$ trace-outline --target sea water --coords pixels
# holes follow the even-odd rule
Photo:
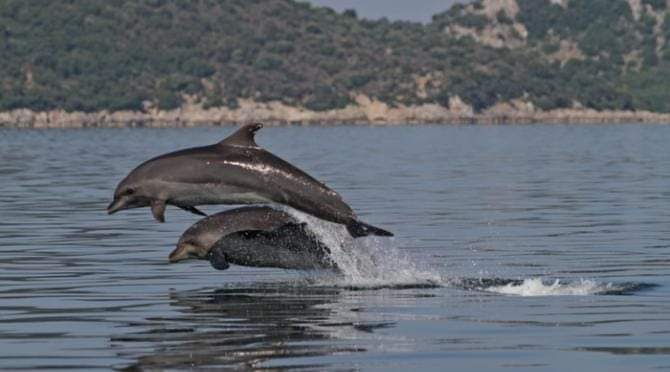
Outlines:
[[[639,371],[670,368],[670,150],[670,126],[630,125],[597,125],[333,127],[268,127],[258,133],[258,143],[336,189],[364,221],[394,232],[396,237],[351,239],[342,227],[292,210],[329,248],[341,272],[304,272],[236,267],[217,272],[205,260],[169,265],[167,257],[182,232],[200,218],[169,206],[165,225],[154,222],[148,209],[124,211],[109,217],[104,210],[118,181],[143,160],[175,149],[217,142],[234,128],[151,129],[0,130],[0,369],[195,369],[199,368],[441,370],[465,371],[500,370],[562,371],[567,370]],[[208,214],[228,207],[206,206]]]

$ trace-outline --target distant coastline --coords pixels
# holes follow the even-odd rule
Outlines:
[[[48,2],[14,1],[0,9],[0,44],[4,53],[0,69],[0,125],[5,127],[174,126],[216,125],[254,121],[303,124],[363,124],[591,122],[670,122],[670,5],[670,0],[469,0],[444,9],[425,24],[362,19],[352,10],[337,12],[297,0],[189,2],[153,1],[52,0]]]
[[[670,122],[670,114],[645,111],[600,111],[582,108],[560,109],[549,111],[537,110],[527,104],[518,102],[496,106],[481,113],[474,113],[470,107],[457,100],[448,107],[433,104],[391,107],[384,103],[359,96],[357,105],[351,105],[342,109],[315,111],[285,105],[279,102],[261,103],[243,100],[238,108],[206,108],[192,103],[173,110],[150,109],[145,111],[129,111],[69,112],[58,110],[38,112],[27,109],[19,109],[0,113],[0,128],[71,128],[94,127],[189,127],[213,125],[228,125],[253,122],[261,122],[271,125],[293,124],[302,125],[327,125],[350,124],[373,125],[434,124],[521,124],[544,123],[645,123],[665,124]]]

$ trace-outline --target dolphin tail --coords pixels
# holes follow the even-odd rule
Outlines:
[[[394,236],[394,234],[390,232],[374,226],[367,224],[363,222],[354,220],[353,222],[349,223],[346,227],[351,236],[355,238],[367,236],[371,235],[380,236]]]

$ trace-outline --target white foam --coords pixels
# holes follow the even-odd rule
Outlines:
[[[311,278],[314,284],[319,285],[355,287],[363,288],[368,287],[403,286],[412,285],[434,285],[443,281],[440,275],[421,268],[406,255],[392,245],[392,239],[375,237],[374,236],[355,239],[351,237],[343,225],[327,222],[301,212],[291,209],[284,209],[301,222],[306,222],[313,233],[325,244],[329,247],[332,259],[337,265],[341,272],[336,275],[321,275]]]
[[[509,295],[528,296],[581,296],[599,294],[613,289],[613,283],[599,283],[593,280],[587,279],[581,279],[577,281],[565,282],[557,279],[552,282],[548,282],[544,281],[540,278],[524,279],[522,283],[511,283],[506,285],[489,287],[484,289],[486,291]]]
[[[485,291],[508,295],[525,296],[581,296],[603,294],[610,294],[614,292],[630,290],[626,285],[618,285],[611,283],[604,283],[589,279],[570,280],[533,278],[528,278],[521,281],[512,281],[505,285],[486,284],[487,279],[475,280],[472,284],[464,283],[463,279],[451,278],[417,263],[406,254],[393,245],[393,239],[372,236],[363,238],[353,239],[347,231],[345,226],[321,220],[312,216],[290,208],[278,206],[299,221],[307,223],[310,231],[330,249],[332,259],[340,269],[339,273],[312,273],[303,278],[311,285],[320,286],[358,288],[386,288],[422,286],[462,287],[463,289]],[[493,281],[505,279],[492,278]]]

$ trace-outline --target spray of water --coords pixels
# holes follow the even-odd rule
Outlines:
[[[438,285],[443,281],[441,275],[422,268],[405,254],[392,245],[392,240],[387,238],[370,237],[355,239],[351,237],[344,226],[324,221],[298,211],[287,209],[286,211],[300,222],[306,222],[314,235],[330,248],[331,258],[339,268],[340,272],[336,274],[314,276],[310,278],[315,284],[362,288],[371,287],[378,287]]]
[[[627,294],[654,287],[656,285],[643,283],[604,283],[589,279],[569,280],[534,278],[518,279],[514,280],[497,278],[453,278],[438,272],[414,261],[407,255],[393,245],[393,239],[374,237],[353,239],[344,226],[324,221],[307,214],[288,208],[282,208],[300,222],[306,222],[311,232],[330,249],[332,259],[339,269],[339,273],[312,273],[306,279],[310,284],[318,286],[333,286],[357,289],[386,288],[447,287],[471,291],[479,291],[520,296],[555,296],[612,295]]]
[[[597,295],[629,295],[636,292],[657,287],[657,285],[648,283],[626,282],[620,283],[604,282],[600,282],[590,279],[581,279],[572,281],[556,279],[547,281],[540,278],[531,278],[518,281],[512,281],[503,285],[494,285],[482,289],[486,291],[509,295],[516,295],[525,297],[540,296],[574,296]]]
[[[539,278],[524,279],[521,283],[509,283],[505,285],[497,286],[493,286],[485,289],[486,291],[510,295],[529,296],[549,296],[572,295],[585,295],[598,294],[599,292],[611,290],[613,285],[612,283],[600,284],[593,280],[583,279],[571,282],[567,282],[556,279],[550,282],[546,282]]]

